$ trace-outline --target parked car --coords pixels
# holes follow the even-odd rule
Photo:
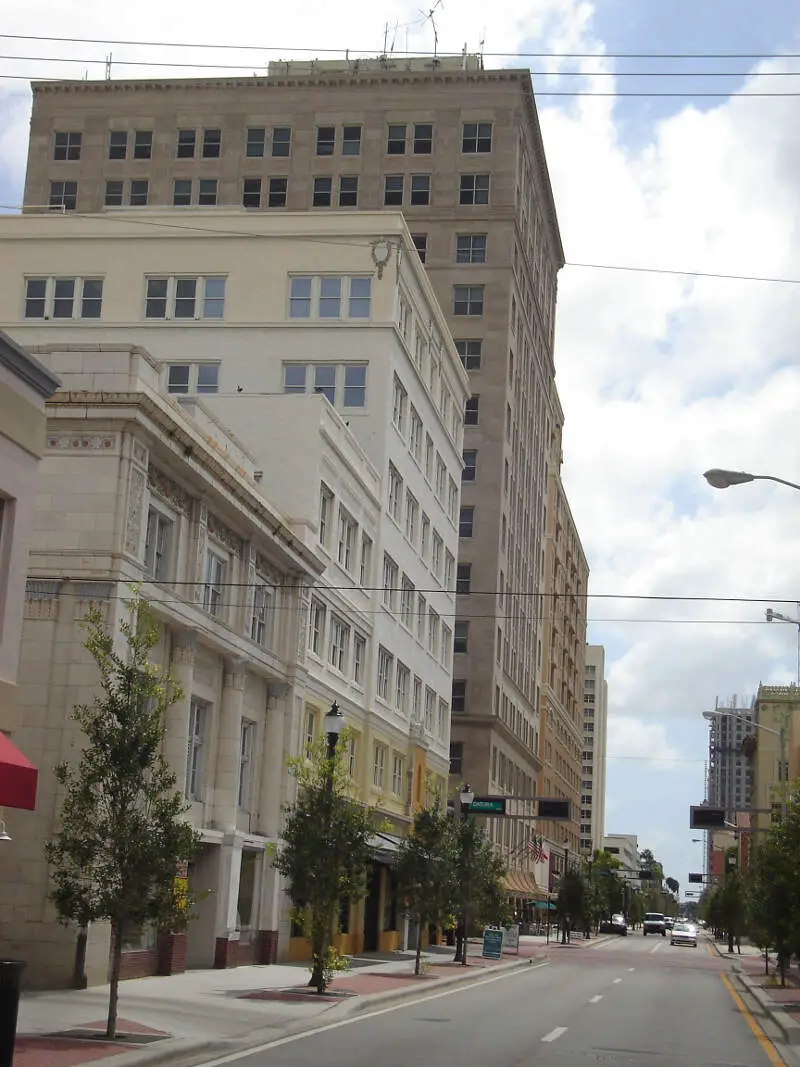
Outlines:
[[[611,932],[623,936],[627,936],[628,930],[627,923],[624,916],[621,914],[616,914],[612,916],[611,923]]]
[[[665,915],[662,913],[651,913],[645,914],[642,926],[643,935],[646,936],[650,933],[655,934],[660,934],[662,937],[666,937],[666,932]]]
[[[697,949],[697,927],[690,923],[686,922],[676,922],[671,932],[671,945],[689,945]]]
[[[672,916],[665,916],[665,929],[670,930],[674,927],[675,920]]]

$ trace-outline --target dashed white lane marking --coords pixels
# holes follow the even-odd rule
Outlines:
[[[652,954],[656,952],[660,949],[662,948],[663,942],[662,944],[661,942],[656,944],[653,948],[649,950],[649,954]]]
[[[568,1028],[563,1026],[561,1027],[556,1027],[541,1039],[542,1042],[550,1043],[558,1039],[566,1032]]]
[[[589,1003],[592,1004],[597,1003],[602,999],[602,995],[596,995],[589,999]]]
[[[618,984],[622,982],[622,980],[621,978],[617,978],[613,980],[613,984]]]
[[[629,973],[631,973],[635,971],[635,969],[634,967],[630,967],[627,969]]]

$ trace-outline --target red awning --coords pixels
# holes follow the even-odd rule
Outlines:
[[[0,731],[0,806],[31,811],[35,810],[38,773],[36,768],[11,742],[4,734]]]

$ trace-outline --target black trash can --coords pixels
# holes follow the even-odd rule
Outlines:
[[[12,1067],[13,1060],[20,993],[21,975],[26,965],[25,961],[6,959],[0,959],[0,1067]]]

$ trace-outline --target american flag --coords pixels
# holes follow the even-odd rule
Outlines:
[[[548,861],[548,854],[544,851],[542,839],[539,837],[534,836],[529,843],[529,849],[535,861],[540,862]]]

